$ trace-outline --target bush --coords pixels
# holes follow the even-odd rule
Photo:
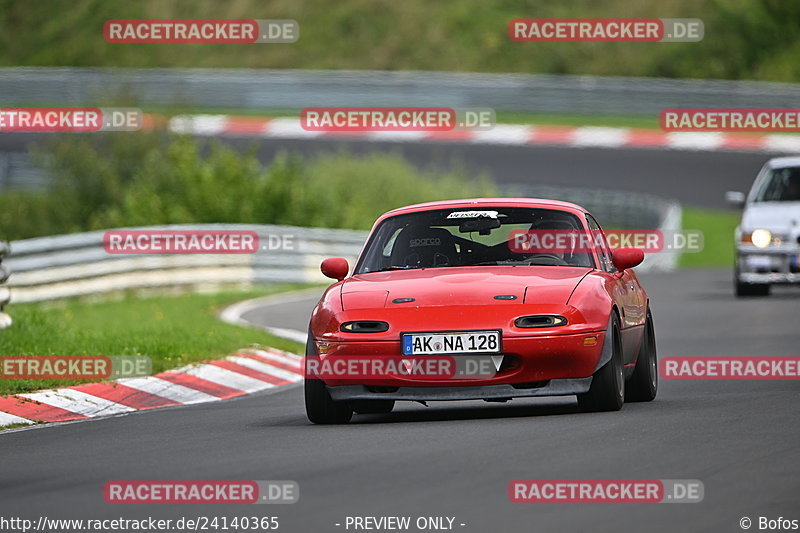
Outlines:
[[[441,175],[430,171],[422,172],[398,155],[374,154],[358,157],[345,152],[323,155],[308,159],[285,153],[280,154],[265,168],[252,152],[242,153],[216,142],[206,146],[192,138],[157,132],[65,136],[38,154],[53,176],[53,188],[39,192],[13,192],[0,197],[0,237],[10,240],[46,235],[128,226],[188,223],[251,223],[367,229],[380,213],[403,205],[432,200],[495,195],[496,191],[487,179],[469,180],[463,171]]]

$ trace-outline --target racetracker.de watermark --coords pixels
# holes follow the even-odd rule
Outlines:
[[[695,108],[673,109],[663,109],[660,115],[660,125],[662,130],[672,132],[694,131],[699,132],[800,132],[800,109],[762,108]]]
[[[503,355],[460,355],[456,357],[443,355],[410,356],[388,355],[357,355],[341,354],[319,357],[309,356],[305,358],[305,377],[327,380],[354,381],[397,378],[421,380],[432,380],[489,379],[496,375]]]
[[[508,247],[512,252],[521,254],[542,253],[590,253],[597,249],[603,249],[607,243],[609,248],[633,247],[641,249],[646,253],[672,252],[693,253],[702,251],[704,246],[704,236],[701,230],[657,230],[653,229],[597,230],[574,230],[542,229],[540,230],[514,230],[509,233]]]
[[[642,19],[624,18],[523,18],[511,20],[508,25],[508,34],[511,40],[517,42],[700,42],[704,36],[704,22],[699,19],[646,18]]]
[[[361,132],[380,131],[438,132],[460,130],[490,130],[496,125],[496,118],[494,110],[490,108],[472,108],[456,109],[448,107],[311,107],[302,110],[300,116],[301,127],[307,131]]]
[[[686,380],[800,380],[800,357],[792,357],[729,356],[725,357],[667,357],[659,360],[659,374],[663,379]]]
[[[632,479],[521,479],[512,481],[508,488],[509,499],[516,503],[700,503],[704,497],[704,486],[702,481],[692,479],[680,480]]]
[[[154,533],[158,532],[183,533],[204,531],[228,531],[232,532],[245,531],[279,531],[280,525],[278,517],[264,515],[257,513],[236,515],[231,517],[212,514],[184,516],[166,519],[150,516],[143,516],[135,518],[56,518],[40,515],[36,521],[28,518],[0,516],[0,531],[11,533],[48,532],[52,533],[71,532],[104,533]]]
[[[293,504],[299,500],[299,486],[297,482],[288,480],[273,481],[203,480],[112,480],[104,484],[103,491],[105,502],[111,504]]]
[[[289,249],[294,247],[293,237],[288,235],[268,236],[264,244],[260,243],[259,236],[255,231],[243,230],[111,230],[104,232],[103,243],[105,251],[110,254],[252,254],[264,249]]]
[[[29,132],[88,132],[111,131],[136,131],[141,129],[143,125],[143,114],[140,109],[132,108],[63,107],[5,107],[0,109],[0,131]]]
[[[53,355],[49,356],[27,355],[8,355],[0,357],[0,372],[2,379],[86,379],[97,380],[114,378],[146,376],[152,374],[152,362],[150,358],[145,356],[67,356]]]
[[[296,20],[284,19],[122,19],[114,19],[105,21],[103,28],[104,39],[110,43],[240,43],[244,44],[259,43],[275,44],[296,42],[299,38],[299,25]]]

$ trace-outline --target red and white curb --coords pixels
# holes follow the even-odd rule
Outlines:
[[[324,132],[303,130],[297,117],[274,118],[220,115],[183,115],[171,118],[167,126],[172,132],[209,136],[247,136],[261,138],[296,139],[331,138],[352,138],[376,141],[407,142],[434,141],[497,145],[561,145],[573,147],[634,148],[648,148],[705,151],[730,150],[782,152],[800,152],[800,134],[767,134],[700,132],[664,132],[657,130],[626,128],[498,124],[493,129],[484,131],[398,132],[385,131],[375,132]]]
[[[58,422],[89,419],[173,406],[217,401],[300,382],[303,377],[303,357],[267,347],[267,349],[245,349],[223,359],[171,370],[152,376],[127,378],[0,397],[0,427],[15,424],[33,424],[39,422]]]

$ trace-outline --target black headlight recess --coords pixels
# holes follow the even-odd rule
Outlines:
[[[558,315],[531,315],[517,318],[515,321],[515,326],[521,328],[533,328],[554,327],[567,325],[568,321],[565,317]]]
[[[357,333],[375,333],[384,332],[389,329],[389,323],[382,321],[358,320],[360,321],[352,321],[343,323],[340,327],[340,330],[344,332]]]

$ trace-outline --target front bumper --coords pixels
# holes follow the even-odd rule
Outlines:
[[[547,382],[591,378],[599,363],[605,338],[605,331],[593,331],[572,334],[502,337],[502,348],[503,362],[498,371],[489,377],[474,376],[467,378],[452,376],[442,379],[421,378],[407,375],[355,376],[340,375],[322,377],[328,387],[350,387],[354,386],[408,388],[455,388],[473,389],[477,387],[508,386],[499,390],[497,397],[521,396],[539,396],[557,394],[576,394],[576,392],[546,392],[562,390],[558,382],[548,386]],[[350,357],[367,358],[401,358],[402,347],[399,339],[395,341],[370,341],[337,343],[325,354],[308,357],[321,361],[346,360]],[[310,360],[307,356],[307,377]],[[531,387],[544,388],[538,392]]]
[[[760,284],[800,284],[800,249],[796,248],[762,249],[757,249],[753,247],[740,247],[737,251],[736,269],[738,281],[743,283]]]
[[[579,394],[585,393],[589,390],[593,377],[573,379],[554,379],[534,386],[524,387],[516,387],[512,385],[499,385],[448,387],[415,387],[407,386],[399,387],[394,390],[382,390],[378,388],[361,385],[348,385],[328,387],[329,392],[333,400],[339,401],[352,400],[404,400],[419,401],[480,400],[505,399],[525,397],[560,396]]]

